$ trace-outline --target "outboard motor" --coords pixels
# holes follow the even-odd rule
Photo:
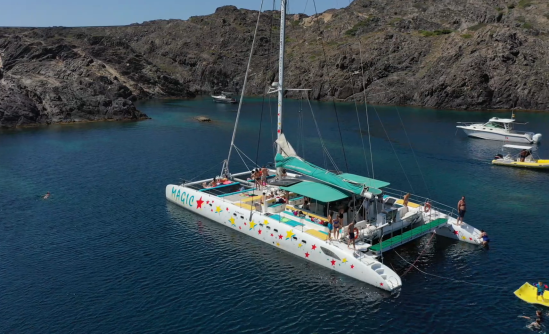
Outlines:
[[[494,158],[494,160],[496,160],[503,159],[503,155],[501,154],[497,154]]]
[[[534,135],[533,135],[532,139],[534,143],[538,143],[541,142],[542,136],[543,135],[539,133]]]

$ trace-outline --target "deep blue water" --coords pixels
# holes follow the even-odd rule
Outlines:
[[[365,284],[304,261],[167,203],[164,196],[165,185],[187,179],[210,177],[218,173],[227,153],[237,107],[217,104],[201,99],[190,101],[147,101],[139,105],[153,120],[134,122],[76,124],[0,132],[0,333],[95,333],[186,332],[209,333],[229,332],[320,333],[512,333],[529,332],[518,315],[533,315],[536,308],[517,299],[512,292],[526,281],[549,280],[547,268],[549,173],[493,166],[488,163],[502,144],[467,138],[454,128],[457,121],[481,121],[493,116],[508,117],[508,112],[471,112],[397,108],[407,129],[404,133],[395,107],[376,107],[415,192],[454,206],[462,195],[468,196],[467,223],[488,230],[493,242],[489,251],[436,236],[428,245],[430,235],[396,250],[410,262],[427,246],[417,265],[426,272],[468,283],[427,276],[414,270],[403,277],[404,288],[398,296],[391,296]],[[303,104],[303,127],[299,121],[300,101],[288,101],[284,131],[302,156],[321,166],[327,166],[309,108]],[[372,107],[370,113],[375,177],[392,183],[393,189],[412,190]],[[337,104],[349,170],[361,174],[371,173],[371,166],[366,167],[354,104]],[[237,146],[255,161],[262,105],[260,98],[246,103],[236,141]],[[324,141],[340,170],[346,170],[332,103],[312,104]],[[258,162],[272,162],[275,111],[265,104]],[[528,129],[548,135],[549,113],[517,113],[518,120],[529,122]],[[409,267],[394,253],[387,253],[384,260],[400,274]],[[428,186],[423,181],[405,134],[410,138]],[[237,154],[233,156],[232,172],[246,169]],[[215,121],[209,124],[192,121],[195,115],[210,115]],[[541,157],[549,157],[549,144],[538,147]],[[363,131],[367,127],[363,106],[359,109]],[[49,200],[39,199],[47,190],[53,194]]]

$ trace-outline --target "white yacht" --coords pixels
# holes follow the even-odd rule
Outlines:
[[[232,151],[242,152],[234,145],[241,108],[242,98],[237,114],[228,156],[218,177],[188,183],[167,185],[165,191],[166,198],[171,202],[200,216],[210,219],[257,240],[295,255],[300,258],[391,292],[400,290],[402,283],[401,278],[388,266],[381,261],[383,253],[429,233],[434,233],[457,240],[473,244],[480,244],[480,231],[465,223],[456,225],[455,210],[430,200],[390,189],[388,182],[349,173],[334,173],[309,163],[297,155],[283,133],[283,117],[285,20],[281,19],[280,28],[279,81],[272,87],[278,93],[277,152],[275,158],[275,168],[267,169],[265,182],[255,180],[250,171],[231,174],[229,166]],[[331,216],[343,215],[339,238],[329,238],[328,215],[332,210],[336,212]],[[353,220],[357,222],[353,231],[356,249],[348,247],[349,237],[348,224]],[[281,17],[285,18],[286,0],[281,0]],[[247,84],[245,76],[242,95]]]
[[[525,123],[516,123],[514,117],[510,119],[493,117],[488,122],[484,123],[458,122],[457,128],[463,129],[466,134],[471,137],[491,140],[495,140],[511,142],[528,143],[536,143],[541,142],[542,134],[535,134],[532,132],[518,131],[514,130],[514,124],[527,124]]]
[[[211,95],[211,96],[216,103],[221,103],[236,104],[237,102],[237,100],[236,99],[232,97],[232,93],[228,92],[221,92],[221,94],[217,95]]]

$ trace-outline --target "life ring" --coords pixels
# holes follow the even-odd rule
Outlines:
[[[424,212],[427,213],[431,210],[431,206],[430,202],[426,202],[424,205]]]
[[[355,227],[353,231],[354,235],[354,238],[355,240],[358,239],[359,233],[358,229],[356,228]]]

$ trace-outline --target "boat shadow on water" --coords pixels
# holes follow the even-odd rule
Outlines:
[[[275,248],[257,240],[252,239],[245,235],[220,224],[182,209],[176,205],[167,201],[166,206],[167,212],[173,223],[173,227],[179,230],[178,234],[185,235],[187,239],[191,239],[201,247],[205,249],[215,249],[217,254],[229,254],[225,260],[227,261],[233,258],[235,254],[241,254],[243,258],[254,261],[256,267],[260,269],[265,276],[271,270],[273,275],[280,275],[288,277],[294,286],[307,285],[307,290],[324,291],[330,285],[328,296],[359,302],[370,302],[379,301],[394,296],[398,296],[398,292],[392,293],[377,288],[373,286],[299,258],[292,254]],[[187,243],[181,240],[181,248]]]

